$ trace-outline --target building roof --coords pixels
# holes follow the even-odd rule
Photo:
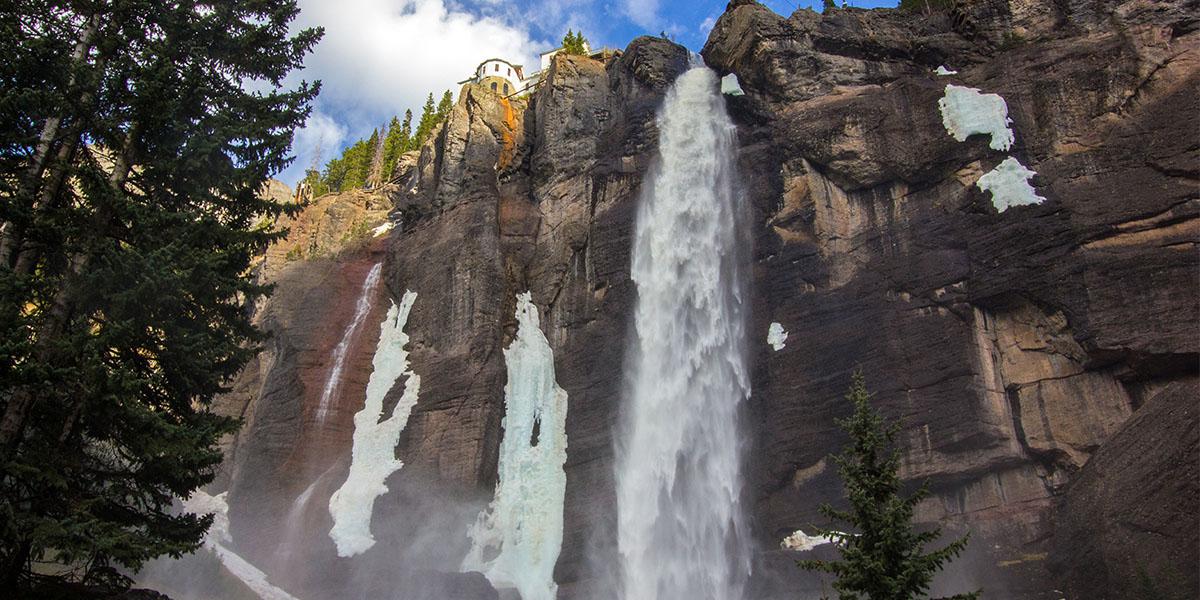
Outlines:
[[[489,62],[500,62],[505,64],[515,70],[518,80],[524,80],[523,65],[515,64],[502,58],[495,57],[497,58],[489,58],[480,62],[476,67],[475,72],[478,73],[479,69]],[[473,75],[469,78],[458,83],[461,85],[474,80],[479,75]]]

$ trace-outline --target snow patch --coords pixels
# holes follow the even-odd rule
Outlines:
[[[733,96],[743,96],[744,92],[741,86],[736,74],[731,73],[721,78],[721,93]]]
[[[403,466],[403,462],[395,458],[395,447],[417,400],[420,387],[420,377],[410,370],[406,346],[410,337],[403,331],[417,294],[406,290],[399,307],[393,302],[381,326],[381,334],[373,360],[373,370],[367,383],[365,405],[355,416],[351,465],[345,482],[329,499],[329,510],[334,523],[329,535],[336,545],[339,557],[347,557],[362,553],[376,544],[369,527],[375,499],[388,491],[384,480]],[[404,392],[388,417],[383,420],[383,399],[403,374],[407,376]]]
[[[214,518],[205,538],[204,547],[212,551],[229,572],[243,582],[247,587],[264,600],[297,600],[293,596],[269,583],[265,574],[224,545],[233,541],[229,528],[227,493],[223,493],[213,496],[198,490],[181,503],[185,512],[201,514],[212,513]]]
[[[984,94],[976,89],[950,84],[946,86],[944,95],[938,103],[946,130],[958,141],[963,142],[970,136],[976,134],[987,134],[991,136],[990,147],[995,150],[1008,151],[1014,140],[1014,135],[1009,125],[1007,106],[1003,98],[996,94]]]
[[[944,76],[953,75],[958,73],[958,71],[949,69],[943,65],[936,68],[935,73],[939,76]]]
[[[381,236],[385,234],[394,228],[395,224],[390,221],[388,221],[376,227],[372,231],[372,237],[376,238]]]
[[[831,535],[824,535],[810,536],[806,534],[801,530],[797,530],[784,539],[780,545],[783,550],[804,551],[810,551],[822,545],[838,543],[837,534]]]
[[[567,441],[565,430],[568,394],[556,384],[552,349],[540,328],[537,309],[527,292],[518,296],[516,315],[518,322],[516,337],[504,352],[508,380],[505,389],[506,412],[502,424],[504,431],[499,457],[499,477],[493,501],[468,531],[472,546],[462,565],[463,571],[481,571],[496,588],[515,588],[523,600],[554,600],[558,591],[552,574],[561,548],[563,536],[563,508],[566,480],[563,468],[566,459]]]
[[[1025,167],[1015,158],[1009,157],[991,171],[980,177],[976,184],[982,190],[991,193],[993,203],[999,212],[1003,212],[1013,206],[1041,204],[1046,199],[1037,195],[1034,188],[1028,183],[1028,179],[1035,175],[1035,172]]]
[[[779,351],[785,347],[785,341],[788,337],[788,333],[779,322],[772,322],[768,328],[767,342],[775,351]]]

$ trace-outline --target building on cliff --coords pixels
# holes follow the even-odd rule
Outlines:
[[[478,84],[490,87],[492,91],[507,96],[525,91],[527,81],[523,75],[523,66],[513,64],[503,59],[497,58],[490,58],[480,63],[476,69],[473,76],[465,80],[459,82],[460,85],[470,83]]]
[[[489,87],[494,92],[506,97],[533,92],[540,83],[543,75],[550,67],[554,56],[564,51],[565,47],[559,47],[539,54],[539,69],[526,75],[522,66],[500,58],[490,58],[480,63],[472,76],[457,83],[461,85],[471,83]],[[620,51],[605,47],[594,51],[584,42],[585,55],[591,58],[604,61],[619,55]]]

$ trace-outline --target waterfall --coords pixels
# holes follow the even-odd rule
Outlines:
[[[617,439],[616,476],[621,589],[626,600],[738,600],[749,574],[749,538],[739,502],[742,483],[737,411],[750,392],[744,353],[745,310],[740,292],[737,225],[740,221],[733,191],[734,130],[718,91],[718,78],[708,69],[698,65],[680,76],[667,95],[657,120],[660,133],[659,156],[639,200],[631,269],[638,295],[628,361],[629,390]]]
[[[318,421],[323,423],[328,415],[330,402],[334,399],[341,384],[348,352],[357,332],[363,323],[371,308],[375,290],[379,283],[382,267],[382,261],[373,266],[365,279],[355,307],[355,312],[351,321],[347,326],[340,341],[333,351],[333,365],[326,379],[318,406],[317,415]]]

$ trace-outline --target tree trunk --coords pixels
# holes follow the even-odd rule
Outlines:
[[[27,200],[33,209],[33,199],[49,163],[49,157],[63,121],[63,115],[56,115],[47,118],[37,142],[31,162],[26,171],[15,198]],[[97,12],[89,18],[72,53],[70,66],[71,72],[65,95],[70,95],[76,86],[79,72],[86,60],[88,52],[92,49],[99,28],[100,16]],[[19,251],[24,228],[13,222],[5,222],[0,228],[0,265],[7,266],[11,265],[15,254]],[[77,127],[69,137],[77,138],[68,142],[71,146],[76,145],[79,132]],[[90,103],[90,92],[85,97],[84,105]],[[73,146],[68,155],[74,152]]]
[[[82,276],[86,272],[97,249],[86,247],[71,256],[61,284],[47,313],[42,327],[37,331],[35,361],[45,364],[54,364],[55,342],[65,331],[72,312],[80,297]],[[22,438],[29,413],[36,401],[36,395],[27,385],[16,390],[9,399],[0,422],[0,463],[14,456]],[[119,197],[125,194],[124,188],[130,169],[131,157],[138,129],[136,122],[129,129],[121,152],[115,156],[108,184],[113,194]],[[110,202],[102,201],[97,205],[93,220],[94,241],[98,246],[107,236],[115,211]],[[71,425],[66,425],[65,429],[69,432]]]

